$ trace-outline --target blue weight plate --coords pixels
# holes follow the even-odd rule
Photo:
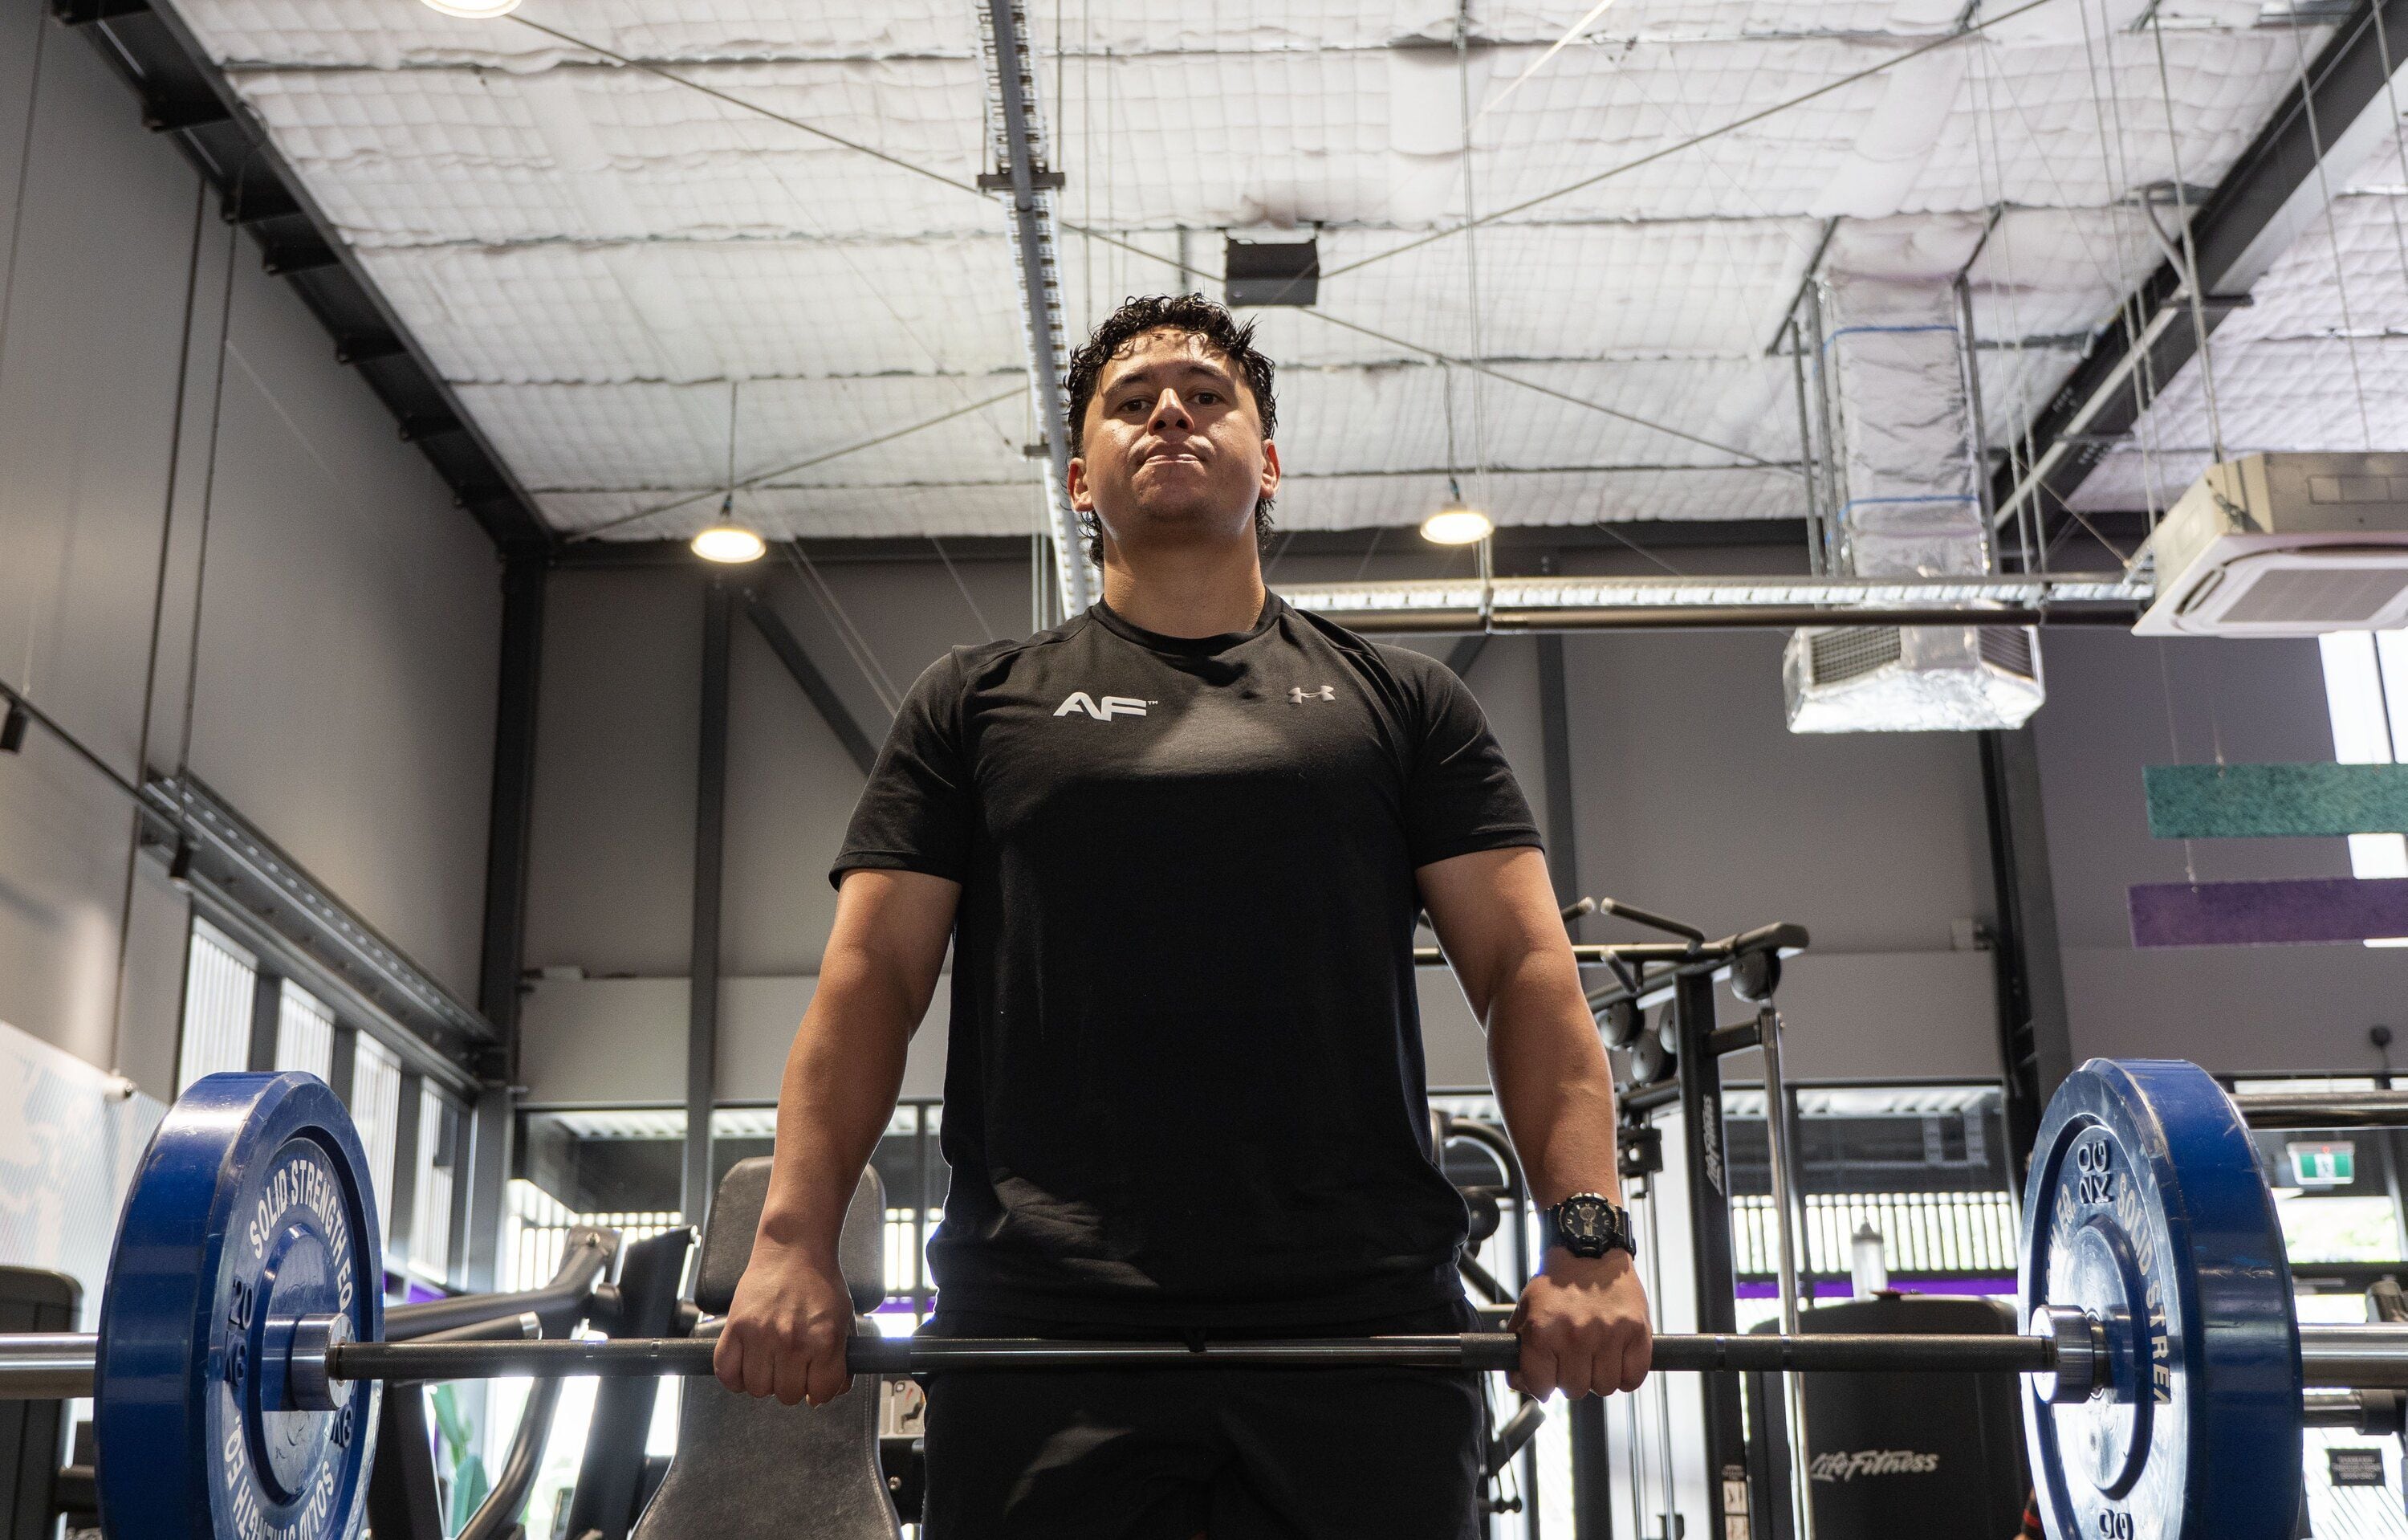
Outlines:
[[[120,1226],[100,1324],[95,1397],[98,1496],[105,1533],[150,1540],[356,1540],[362,1532],[380,1390],[373,1381],[339,1389],[333,1412],[280,1410],[287,1332],[300,1316],[342,1313],[359,1339],[382,1337],[380,1240],[366,1158],[347,1112],[324,1083],[303,1073],[212,1074],[189,1087],[163,1122],[138,1167]]]
[[[2062,1083],[2042,1121],[2028,1181],[2022,1295],[2027,1317],[2040,1305],[2078,1305],[2106,1323],[2112,1386],[2083,1404],[2055,1405],[2027,1389],[2027,1439],[2042,1513],[2051,1540],[2184,1540],[2290,1533],[2302,1490],[2301,1369],[2291,1282],[2278,1219],[2241,1115],[2218,1085],[2197,1066],[2177,1060],[2091,1060]]]

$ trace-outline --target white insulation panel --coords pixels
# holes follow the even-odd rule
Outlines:
[[[1830,271],[1968,283],[1992,439],[2027,420],[2159,252],[2127,194],[2166,178],[2216,181],[2324,36],[2261,26],[2255,0],[2164,0],[2164,70],[2137,0],[2065,0],[1955,41],[1961,0],[1650,0],[1476,5],[1458,56],[1453,5],[1426,0],[1066,1],[1030,6],[1039,92],[1062,172],[1060,278],[1074,338],[1127,294],[1219,288],[1222,240],[1318,234],[1325,278],[1315,309],[1258,311],[1263,344],[1281,363],[1286,528],[1411,525],[1444,496],[1450,466],[1507,523],[1784,516],[1800,512],[1794,370],[1771,349],[1818,251]],[[738,497],[767,531],[818,534],[1024,533],[1039,516],[1014,273],[1000,199],[963,186],[989,168],[976,0],[769,4],[763,0],[581,0],[486,23],[451,20],[409,0],[179,0],[177,6],[547,518],[579,530],[676,500],[678,509],[613,531],[633,539],[683,532],[714,511],[728,471],[729,381],[738,381],[736,478],[795,467]],[[2379,331],[2408,296],[2381,163],[2337,211],[2357,331]],[[2303,352],[2338,328],[2339,295],[2289,277],[2227,325],[2232,352],[2270,337]],[[991,396],[1002,399],[876,446],[835,453]],[[1449,234],[1467,209],[1505,215],[1470,239]]]

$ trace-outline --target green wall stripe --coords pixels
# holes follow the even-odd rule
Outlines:
[[[2143,770],[2151,834],[2163,839],[2330,836],[2362,833],[2408,832],[2408,765],[2306,763],[2295,764],[2149,766]]]

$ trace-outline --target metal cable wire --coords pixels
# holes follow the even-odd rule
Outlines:
[[[1427,234],[1323,272],[1323,281],[1343,276],[1420,247],[1460,235],[1472,227],[1497,223],[1601,183],[1782,113],[1892,68],[1906,62],[2054,2],[2050,0],[2028,0],[2023,5],[1897,54],[1880,63],[1838,78],[1806,93],[1728,122],[1713,129],[1615,166],[1571,183],[1480,216],[1477,221]]]
[[[2225,444],[2215,387],[2214,367],[2189,215],[2179,137],[2174,126],[2170,79],[2161,27],[2153,11],[2151,24],[2161,87],[2178,207],[2182,219],[2185,284],[2188,293],[2214,457],[2219,463],[2225,459]],[[2316,146],[2318,178],[2325,177],[2321,144]],[[2315,137],[2313,104],[2309,108],[2312,140]],[[2300,79],[2304,96],[2306,85],[2302,52]],[[2351,355],[2353,374],[2357,373],[2354,347]],[[2360,387],[2360,407],[2363,415],[2363,391]]]
[[[2344,348],[2349,365],[2364,448],[2371,453],[2375,447],[2358,353],[2345,264],[2339,238],[2329,169],[2313,89],[2308,77],[2304,40],[2296,12],[2290,18],[2299,86],[2309,134],[2333,271]],[[2211,433],[2222,460],[2222,435],[2213,421],[2214,398],[2210,374]],[[2162,72],[2162,38],[2159,45]],[[2204,355],[2205,340],[2202,335],[2201,347]]]

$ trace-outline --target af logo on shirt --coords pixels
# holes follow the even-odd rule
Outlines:
[[[1057,718],[1078,712],[1098,721],[1109,721],[1117,715],[1146,716],[1149,702],[1133,698],[1110,695],[1103,696],[1099,703],[1085,691],[1077,691],[1068,696],[1053,714]]]

